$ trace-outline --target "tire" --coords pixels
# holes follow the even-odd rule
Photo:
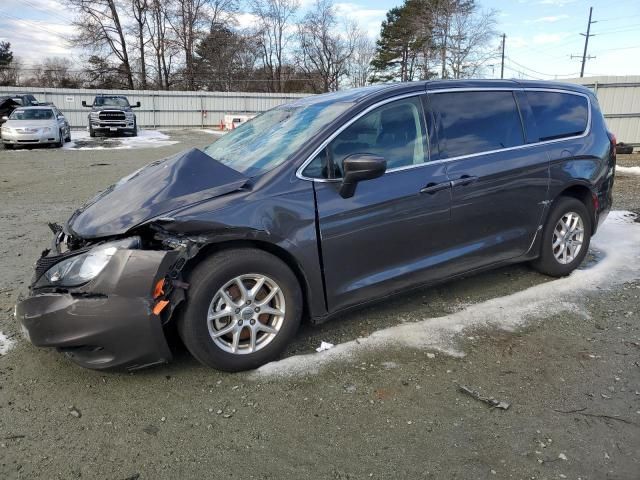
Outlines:
[[[198,361],[207,366],[230,372],[253,369],[277,358],[294,336],[300,324],[303,306],[302,293],[296,277],[284,262],[269,253],[257,249],[244,248],[222,251],[205,259],[195,267],[188,280],[190,284],[184,309],[178,321],[178,332],[187,349]],[[250,290],[255,284],[251,275],[266,279],[253,299]],[[242,304],[237,281],[233,283],[238,277],[248,291],[244,298],[248,300]],[[259,308],[275,311],[284,309],[284,315],[257,313]],[[208,320],[209,311],[218,312],[219,320]],[[238,334],[219,334],[226,328],[234,328]],[[263,305],[259,302],[274,291],[273,298]],[[231,306],[224,301],[223,288],[228,298],[235,305]],[[238,344],[234,354],[233,347],[236,336]],[[255,338],[255,347],[252,352],[251,338]],[[271,328],[270,332],[262,331],[261,328]]]
[[[91,125],[89,125],[89,136],[93,138],[94,137],[96,136],[95,130],[93,129]]]
[[[583,202],[575,198],[561,196],[554,203],[543,230],[542,241],[540,256],[532,262],[532,266],[541,273],[555,277],[567,276],[581,264],[589,248],[592,229],[592,218]],[[565,258],[562,258],[563,247],[567,243],[561,240],[562,230],[557,231],[556,227],[560,226],[561,219],[572,225],[575,233],[566,237],[574,245],[564,252]],[[582,223],[582,237],[578,234]],[[554,241],[561,243],[554,248]],[[567,217],[570,214],[576,215],[571,218]],[[578,240],[582,243],[576,246]],[[574,218],[579,216],[579,221]]]
[[[616,153],[619,154],[632,154],[633,152],[633,148],[635,148],[631,145],[626,144],[622,142],[621,142],[616,145]]]
[[[3,146],[4,144],[4,149],[9,150],[13,149],[13,145],[11,144],[4,143]]]
[[[132,131],[131,132],[132,136],[136,137],[138,134],[137,124],[137,120],[134,119],[134,126]]]
[[[55,143],[54,144],[55,148],[62,148],[64,144],[64,135],[62,130],[59,130],[59,140]]]
[[[71,138],[70,129],[68,130],[68,134],[65,138],[65,142],[71,142]]]

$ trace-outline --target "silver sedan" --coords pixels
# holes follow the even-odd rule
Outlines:
[[[30,145],[40,145],[44,144],[62,147],[65,141],[70,141],[70,127],[66,119],[56,107],[47,105],[43,106],[22,107],[15,109],[2,125],[1,130],[1,138],[5,148],[10,149],[15,146]]]

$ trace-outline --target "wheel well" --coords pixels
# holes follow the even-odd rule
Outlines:
[[[208,244],[199,251],[197,255],[188,262],[183,271],[187,277],[191,270],[204,258],[217,253],[223,250],[241,248],[252,248],[265,251],[277,257],[281,260],[289,267],[296,277],[301,288],[303,299],[303,319],[309,315],[308,309],[309,287],[305,277],[301,268],[293,256],[284,249],[271,243],[257,240],[232,240],[223,242]]]
[[[592,234],[596,227],[595,222],[595,215],[593,199],[593,194],[591,190],[587,187],[583,185],[574,185],[560,192],[557,198],[562,196],[575,198],[583,203],[589,212],[591,216],[592,230]]]

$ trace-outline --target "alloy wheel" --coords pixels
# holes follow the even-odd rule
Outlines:
[[[558,221],[554,229],[552,240],[552,251],[557,261],[562,264],[569,264],[577,257],[582,248],[584,237],[584,224],[580,215],[574,212],[567,212]]]
[[[285,316],[285,299],[282,290],[274,280],[262,274],[247,274],[233,278],[217,291],[210,304],[207,315],[207,325],[210,336],[217,346],[228,353],[239,354],[249,354],[259,351],[273,341],[283,325]]]

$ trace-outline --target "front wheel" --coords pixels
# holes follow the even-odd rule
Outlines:
[[[59,136],[58,141],[53,145],[57,148],[59,148],[63,147],[64,143],[64,135],[62,130],[59,130]]]
[[[572,197],[560,197],[554,204],[548,218],[543,231],[541,251],[539,258],[532,262],[532,266],[541,273],[556,277],[560,277],[568,275],[580,265],[588,250],[592,231],[591,218],[585,205],[577,199]]]
[[[296,277],[286,264],[278,258],[264,251],[246,248],[222,251],[204,260],[196,266],[189,278],[190,285],[185,308],[178,322],[178,331],[186,347],[197,360],[208,366],[230,372],[256,368],[277,358],[295,334],[300,323],[302,311],[302,293]]]

